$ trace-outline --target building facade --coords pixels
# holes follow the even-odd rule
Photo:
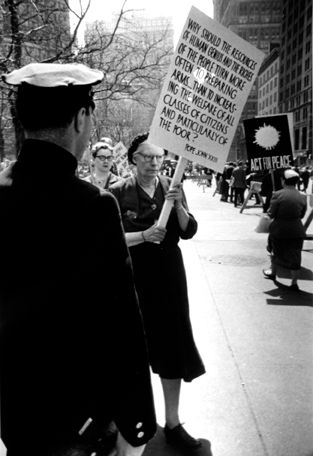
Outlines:
[[[257,115],[264,115],[279,114],[279,106],[278,102],[279,96],[279,72],[280,64],[279,47],[273,49],[269,55],[263,62],[260,68],[257,82],[258,88],[258,104]]]
[[[279,93],[279,106],[280,112],[293,112],[294,126],[294,135],[295,153],[298,159],[298,164],[305,163],[312,155],[312,0],[285,0],[283,3],[283,12],[281,34],[280,70]]]
[[[214,6],[214,18],[253,45],[260,49],[267,55],[280,43],[280,32],[282,12],[282,0],[213,0]],[[241,121],[238,126],[231,148],[229,160],[246,159],[246,153],[244,133],[242,120],[253,117],[258,113],[258,81],[256,80],[250,93],[241,117]]]

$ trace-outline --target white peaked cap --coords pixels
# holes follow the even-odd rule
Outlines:
[[[295,171],[291,169],[289,169],[284,171],[284,178],[286,179],[290,179],[295,177],[299,177],[299,174]]]
[[[102,71],[90,68],[82,64],[74,63],[67,63],[63,64],[55,63],[31,63],[19,69],[15,70],[8,74],[2,75],[2,79],[7,83],[13,85],[20,85],[23,83],[27,83],[34,86],[47,88],[52,87],[79,85],[80,86],[97,84],[101,82],[104,76]]]

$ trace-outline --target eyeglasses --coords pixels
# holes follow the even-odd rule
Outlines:
[[[113,157],[112,155],[108,156],[96,156],[96,158],[98,158],[101,162],[102,160],[102,162],[111,160]]]
[[[155,158],[157,162],[161,162],[163,160],[164,156],[165,155],[154,155],[146,154],[139,152],[138,151],[136,155],[140,155],[146,163],[147,162],[152,162]]]

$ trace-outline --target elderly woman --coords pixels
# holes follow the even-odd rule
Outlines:
[[[119,202],[127,242],[133,263],[135,282],[147,337],[149,356],[152,370],[160,376],[165,400],[166,424],[164,430],[167,442],[183,449],[194,449],[201,446],[201,442],[189,435],[180,423],[178,414],[181,380],[189,382],[203,374],[205,370],[194,341],[189,315],[189,309],[185,271],[181,252],[178,246],[179,239],[188,239],[193,237],[197,230],[197,222],[189,212],[181,185],[177,185],[174,189],[169,189],[171,180],[167,176],[158,175],[165,155],[163,150],[147,141],[148,133],[135,138],[128,151],[128,159],[135,167],[135,176],[129,178],[112,186],[111,190]],[[172,200],[174,204],[166,229],[156,226],[165,199]]]
[[[292,169],[284,171],[283,178],[283,189],[273,193],[268,213],[273,220],[270,226],[269,243],[268,249],[271,253],[271,268],[263,271],[264,276],[269,279],[276,280],[276,274],[277,266],[281,266],[289,270],[291,274],[291,290],[300,291],[297,283],[298,277],[298,273],[301,267],[301,253],[305,236],[305,230],[301,220],[304,216],[306,212],[307,206],[306,196],[301,193],[295,188],[299,181],[299,175]]]
[[[112,185],[122,179],[116,175],[111,171],[113,164],[113,147],[109,142],[105,141],[99,141],[92,146],[91,153],[93,160],[94,170],[92,170],[90,175],[84,179],[102,189],[108,189]]]

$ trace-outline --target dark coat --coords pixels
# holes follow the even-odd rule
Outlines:
[[[268,213],[273,220],[270,226],[270,233],[274,238],[283,239],[305,238],[305,230],[301,220],[305,216],[307,205],[306,195],[302,194],[295,188],[288,187],[273,193]]]
[[[232,185],[233,188],[241,188],[245,189],[247,185],[246,184],[246,173],[244,169],[240,166],[238,166],[233,170],[231,178],[233,180]]]
[[[39,455],[48,440],[53,444],[74,439],[88,417],[92,417],[98,425],[114,420],[125,439],[135,446],[145,443],[152,437],[156,429],[154,408],[143,328],[133,281],[131,263],[123,232],[118,206],[113,196],[74,176],[77,162],[70,153],[55,145],[43,141],[27,140],[13,169],[13,185],[0,188],[0,202],[2,221],[0,228],[0,237],[2,241],[0,272],[0,362],[2,414],[2,437],[11,454],[27,454],[27,447],[33,456]],[[18,453],[19,444],[24,449]]]
[[[186,230],[182,231],[179,225],[175,209],[172,209],[166,228],[167,232],[165,238],[160,244],[146,242],[130,247],[130,251],[133,263],[136,287],[143,316],[148,343],[150,361],[153,371],[157,373],[163,378],[181,378],[188,382],[206,372],[194,342],[189,315],[189,308],[186,278],[182,255],[178,245],[179,239],[190,239],[197,232],[197,222],[189,212],[189,222]],[[168,190],[171,180],[164,176],[159,176],[160,180],[153,198],[149,197],[138,185],[133,177],[114,185],[111,189],[119,203],[125,232],[135,232],[147,229],[158,219],[164,202],[164,196]],[[184,201],[185,208],[188,210],[186,201]]]

